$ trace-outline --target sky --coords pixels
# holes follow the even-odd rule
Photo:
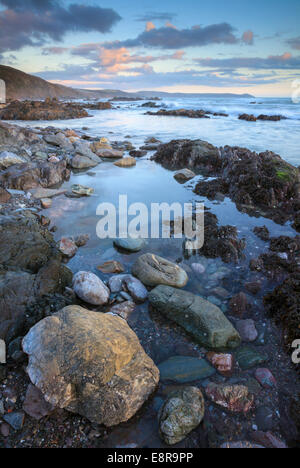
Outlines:
[[[53,82],[78,88],[99,89],[121,89],[127,91],[151,90],[177,92],[249,93],[258,96],[291,96],[296,80],[300,80],[300,0],[252,0],[247,2],[239,0],[166,0],[162,1],[135,0],[0,0],[0,63],[11,66]]]

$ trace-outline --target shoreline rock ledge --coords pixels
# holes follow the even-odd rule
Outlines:
[[[229,348],[237,348],[241,343],[241,339],[239,334],[220,309],[216,306],[200,297],[189,292],[180,290],[171,287],[159,285],[149,295],[149,300],[151,305],[165,316],[184,328],[189,333],[202,345],[215,350]]]
[[[141,407],[155,389],[159,381],[159,371],[153,362],[143,349],[136,335],[122,318],[106,314],[91,312],[79,306],[68,306],[50,317],[45,318],[33,327],[23,340],[23,349],[29,356],[28,374],[33,384],[41,390],[46,401],[56,407],[62,408],[85,417],[93,423],[100,424],[110,427],[129,420]]]

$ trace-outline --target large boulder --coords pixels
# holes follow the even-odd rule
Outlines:
[[[209,174],[216,171],[216,169],[221,167],[222,162],[220,156],[219,149],[207,142],[200,140],[174,140],[169,143],[160,145],[157,152],[152,158],[153,160],[167,168],[182,169],[187,168],[201,170],[202,173]]]
[[[148,253],[139,257],[132,267],[132,274],[138,278],[147,286],[166,285],[181,288],[185,286],[188,281],[188,277],[185,271],[177,265],[163,258],[153,254]]]
[[[157,386],[159,379],[159,372],[153,362],[146,354],[141,346],[137,337],[122,318],[113,315],[91,312],[77,306],[69,306],[50,317],[45,318],[32,328],[23,341],[23,349],[29,356],[28,374],[33,384],[41,390],[47,402],[55,406],[82,415],[94,423],[103,424],[109,427],[128,420],[138,411]]]
[[[166,286],[157,286],[149,295],[149,300],[152,306],[168,318],[180,325],[198,341],[202,345],[212,349],[235,348],[240,345],[241,339],[238,333],[233,326],[217,306],[189,292],[180,290]]]
[[[195,387],[187,387],[172,393],[162,407],[159,414],[159,424],[160,434],[163,440],[169,445],[176,444],[180,442],[193,430],[200,424],[203,419],[205,411],[205,405],[203,396],[200,390]]]
[[[71,119],[88,117],[88,114],[80,104],[74,103],[66,103],[60,102],[56,99],[50,99],[50,98],[43,101],[15,101],[10,104],[0,112],[0,120],[24,120],[28,121],[41,120],[48,120]]]
[[[66,161],[62,160],[57,163],[52,163],[44,161],[31,162],[29,163],[16,165],[12,166],[0,173],[0,185],[1,185],[7,188],[19,190],[27,190],[41,186],[42,187],[46,188],[61,184],[69,178],[70,174],[67,167]]]

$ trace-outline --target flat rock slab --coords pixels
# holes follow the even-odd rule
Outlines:
[[[198,380],[203,380],[210,377],[216,373],[216,371],[205,359],[201,359],[187,356],[176,356],[170,358],[159,365],[158,367],[160,371],[161,380],[164,381],[169,380],[180,383],[185,383],[192,382]]]
[[[48,199],[52,198],[65,194],[67,191],[67,189],[49,189],[41,188],[41,187],[34,190],[30,190],[30,192],[35,199]]]
[[[149,300],[152,306],[167,317],[183,327],[189,333],[202,345],[212,349],[235,348],[240,345],[241,339],[238,333],[220,309],[215,305],[189,292],[180,290],[166,286],[157,286],[149,295]]]

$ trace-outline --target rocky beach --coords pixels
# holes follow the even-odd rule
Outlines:
[[[288,142],[287,125],[299,132],[299,120],[281,118],[290,112],[288,105],[279,113],[280,104],[269,110],[268,115],[254,108],[252,115],[248,101],[233,105],[213,102],[191,104],[188,100],[173,104],[167,100],[115,97],[109,101],[61,102],[55,98],[38,101],[12,102],[0,112],[0,447],[195,448],[295,448],[300,442],[300,397],[299,364],[292,363],[293,341],[299,339],[300,312],[300,177],[297,135]],[[99,239],[96,234],[98,204],[105,201],[116,205],[119,194],[126,194],[130,202],[204,202],[204,246],[192,252],[186,248],[186,239]],[[163,107],[159,111],[144,113],[147,107]]]

